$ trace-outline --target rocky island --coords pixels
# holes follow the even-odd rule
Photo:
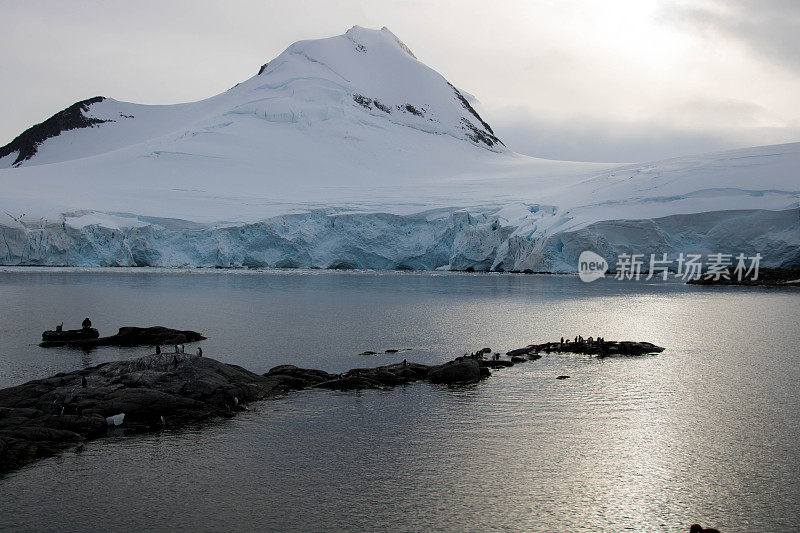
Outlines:
[[[86,441],[119,432],[132,433],[176,427],[217,417],[231,417],[251,402],[279,397],[290,391],[314,388],[349,390],[391,387],[418,381],[440,384],[463,384],[474,383],[491,375],[490,368],[501,368],[542,357],[535,348],[554,344],[548,343],[511,351],[512,359],[503,359],[487,347],[439,365],[427,365],[405,361],[373,368],[357,368],[339,374],[289,365],[276,366],[263,375],[206,357],[176,353],[160,353],[132,360],[111,362],[30,382],[0,390],[0,475],[33,461],[75,447]],[[648,346],[663,350],[648,343],[634,343]]]
[[[506,355],[513,357],[517,356],[547,353],[567,353],[582,354],[600,357],[619,356],[634,356],[658,353],[663,352],[664,348],[648,342],[622,341],[607,341],[603,338],[598,338],[577,336],[573,339],[566,339],[562,337],[559,341],[528,345],[527,347],[509,351]]]
[[[127,326],[120,328],[115,335],[100,337],[97,330],[90,327],[79,330],[55,331],[47,331],[43,332],[40,346],[45,347],[66,346],[78,348],[93,348],[99,346],[122,346],[127,347],[169,345],[182,344],[201,341],[207,338],[201,334],[190,330],[178,330],[161,326],[147,327],[137,327]]]

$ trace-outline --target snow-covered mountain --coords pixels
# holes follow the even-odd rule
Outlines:
[[[356,268],[574,270],[579,252],[592,248],[610,259],[618,253],[727,252],[761,253],[767,266],[800,264],[800,179],[800,144],[765,147],[646,164],[618,165],[549,161],[511,153],[475,109],[475,100],[418,60],[391,31],[355,27],[338,37],[298,42],[260,68],[257,75],[212,98],[184,105],[146,106],[97,97],[77,103],[26,131],[0,151],[0,264],[319,267]]]

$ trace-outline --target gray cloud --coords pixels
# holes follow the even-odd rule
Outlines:
[[[608,162],[626,162],[649,161],[764,144],[777,144],[797,141],[800,137],[800,126],[792,128],[766,128],[752,127],[733,129],[681,127],[669,125],[665,120],[646,120],[629,122],[580,118],[564,119],[548,119],[533,115],[522,109],[509,109],[490,114],[489,120],[496,133],[509,149],[532,156],[562,160]]]
[[[793,0],[712,0],[704,4],[672,2],[666,5],[662,13],[664,19],[690,31],[698,31],[705,34],[717,34],[725,38],[736,40],[746,45],[754,52],[780,65],[795,71],[800,70],[800,2]]]

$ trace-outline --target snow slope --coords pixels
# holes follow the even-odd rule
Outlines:
[[[354,27],[342,36],[296,43],[260,69],[259,74],[219,95],[199,102],[166,106],[148,106],[96,98],[68,116],[28,130],[0,153],[0,263],[67,265],[238,266],[352,268],[574,270],[578,254],[586,248],[602,251],[609,259],[620,252],[770,252],[764,263],[772,266],[800,264],[800,230],[798,226],[800,144],[763,147],[644,164],[618,165],[549,161],[510,153],[472,106],[471,98],[417,59],[390,31]]]

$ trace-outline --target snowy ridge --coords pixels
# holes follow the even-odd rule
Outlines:
[[[574,271],[578,255],[585,249],[597,250],[611,261],[618,253],[761,252],[766,266],[799,265],[800,143],[761,147],[641,164],[619,165],[551,161],[519,155],[507,150],[475,109],[476,101],[424,64],[391,32],[354,27],[342,36],[295,43],[259,70],[258,74],[221,94],[199,102],[162,106],[148,106],[99,98],[77,103],[67,128],[28,130],[22,134],[36,145],[24,153],[20,143],[7,145],[0,162],[0,263],[91,266],[238,266],[302,268],[446,269]]]

